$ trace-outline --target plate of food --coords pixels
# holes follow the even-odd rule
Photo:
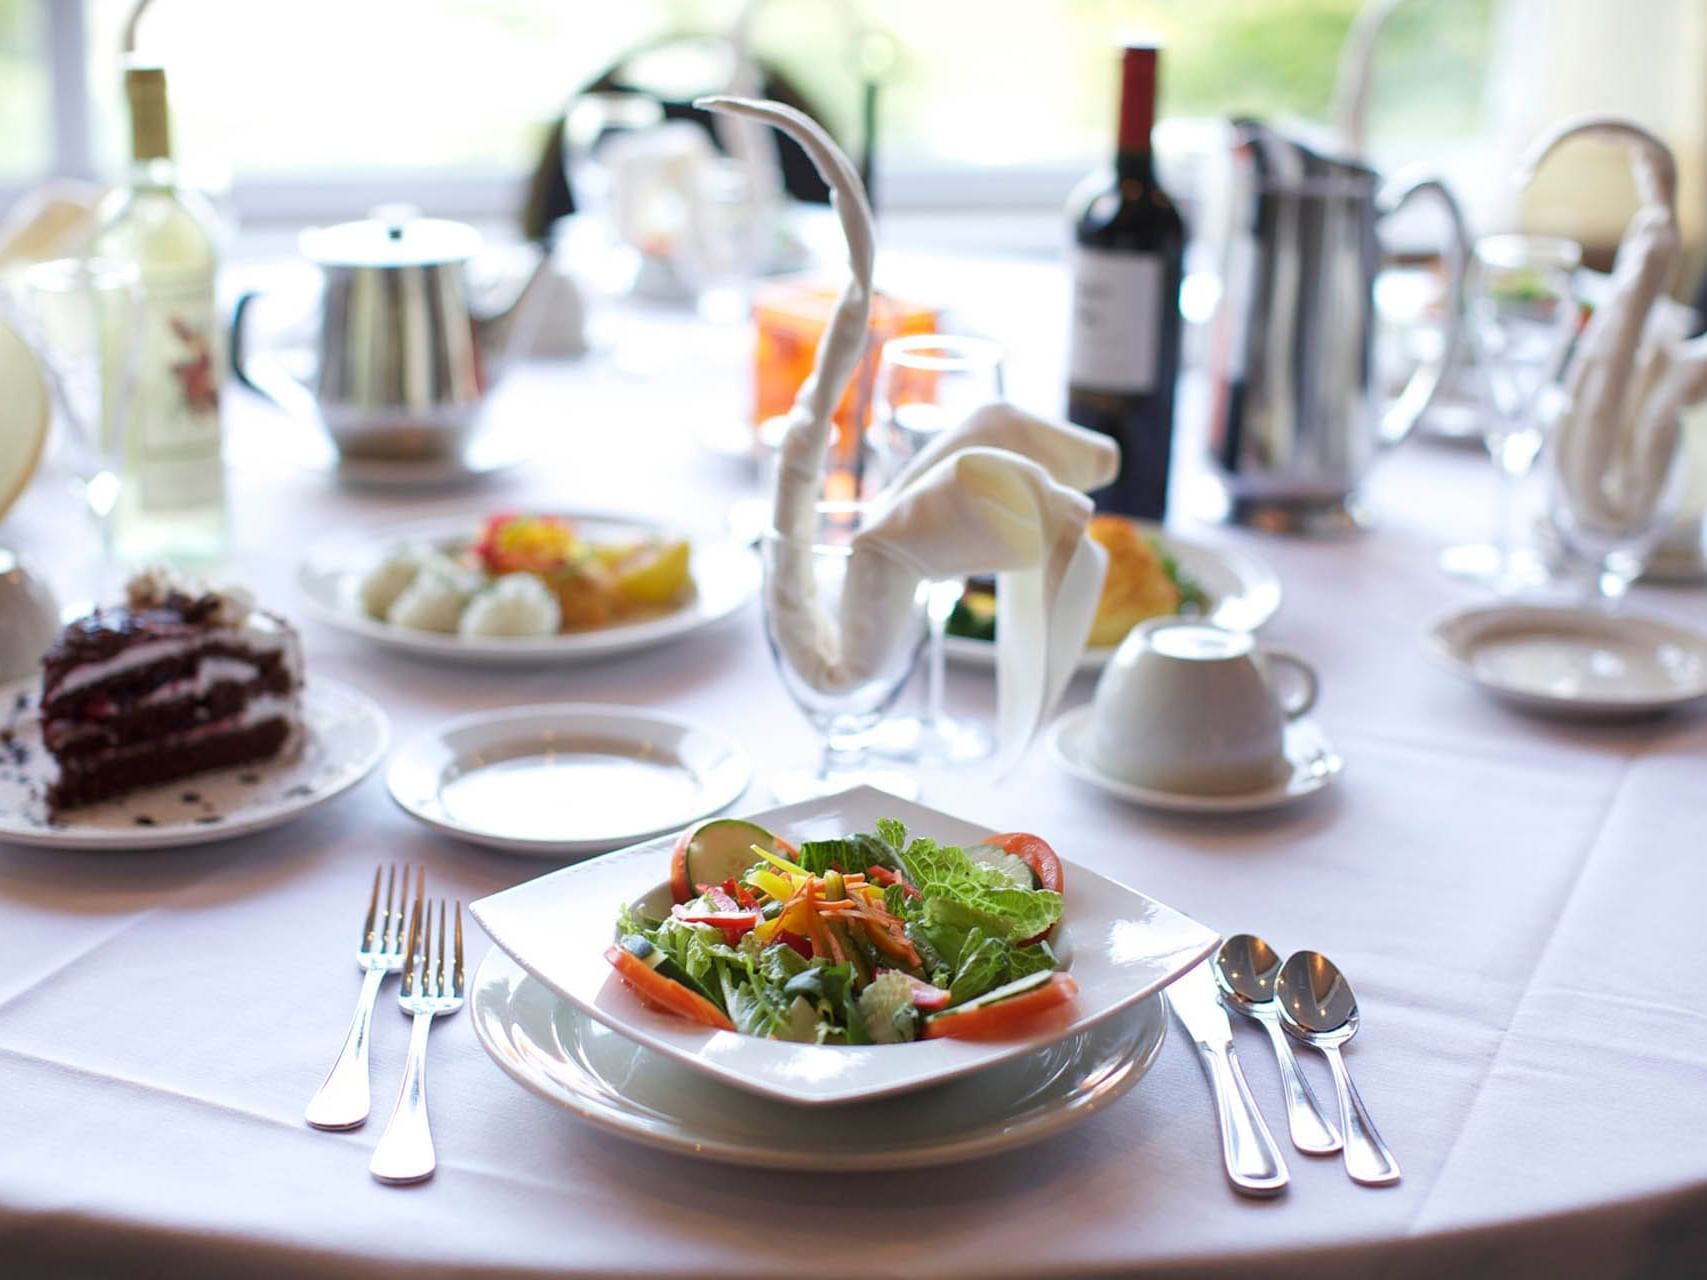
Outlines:
[[[157,572],[133,578],[124,603],[100,608],[66,626],[43,658],[42,673],[0,688],[0,842],[72,849],[134,850],[208,843],[276,826],[346,791],[370,773],[387,750],[389,731],[385,714],[363,694],[328,681],[306,681],[295,628],[277,614],[255,607],[241,590],[208,588]]]
[[[1248,553],[1179,537],[1154,524],[1105,513],[1092,518],[1088,531],[1109,553],[1108,573],[1087,647],[1078,664],[1081,671],[1097,671],[1104,666],[1132,627],[1151,618],[1176,615],[1201,616],[1233,630],[1256,631],[1278,611],[1282,595],[1279,579],[1267,563]],[[949,620],[945,651],[950,658],[969,664],[995,666],[996,596],[992,580],[972,580]]]
[[[639,649],[679,638],[731,615],[756,594],[762,571],[752,551],[734,544],[696,545],[657,522],[609,512],[571,511],[439,517],[329,538],[313,548],[299,569],[298,582],[316,616],[334,626],[397,650],[430,657],[489,665],[571,662]]]
[[[935,1087],[846,1106],[790,1109],[781,1125],[776,1102],[717,1082],[651,1051],[585,1015],[530,975],[502,951],[492,947],[480,965],[469,989],[470,1018],[481,1044],[510,1077],[547,1101],[614,1135],[691,1158],[755,1167],[847,1173],[919,1168],[984,1157],[1044,1139],[1096,1113],[1132,1089],[1153,1063],[1165,1038],[1168,1017],[1160,995],[1035,1053]]]
[[[501,949],[578,1012],[658,1055],[721,1085],[801,1107],[863,1102],[936,1086],[1030,1054],[1092,1029],[1147,999],[1214,949],[1217,934],[1159,902],[1061,857],[1038,835],[992,831],[866,787],[736,819],[720,819],[570,867],[474,903],[470,910]]]

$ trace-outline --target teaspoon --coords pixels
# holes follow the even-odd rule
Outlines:
[[[1262,1025],[1270,1036],[1283,1084],[1290,1137],[1297,1149],[1310,1154],[1328,1154],[1341,1150],[1342,1138],[1321,1108],[1298,1065],[1290,1043],[1281,1028],[1280,1009],[1274,986],[1281,967],[1281,958],[1264,939],[1247,933],[1228,936],[1215,956],[1213,970],[1224,1005]]]
[[[1287,958],[1274,984],[1282,1023],[1294,1037],[1320,1050],[1330,1064],[1339,1099],[1346,1169],[1352,1180],[1369,1186],[1396,1183],[1402,1174],[1395,1158],[1384,1145],[1355,1088],[1340,1053],[1340,1046],[1351,1039],[1359,1025],[1358,1007],[1351,987],[1334,964],[1318,952],[1301,951]]]

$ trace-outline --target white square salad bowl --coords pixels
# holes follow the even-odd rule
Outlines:
[[[589,1016],[638,1043],[729,1085],[782,1102],[805,1106],[850,1103],[932,1086],[1019,1056],[1080,1032],[1154,994],[1202,960],[1219,942],[1217,933],[1147,896],[1063,858],[1065,886],[1056,949],[1079,991],[1062,1016],[1044,1019],[1024,1038],[997,1040],[926,1039],[903,1044],[854,1046],[802,1044],[708,1028],[650,1008],[620,979],[603,954],[616,938],[616,913],[624,903],[644,903],[653,914],[667,910],[674,836],[645,842],[566,868],[472,903],[471,912],[495,942],[528,972]],[[753,813],[749,820],[795,843],[873,831],[879,818],[897,818],[915,835],[964,846],[975,845],[994,831],[868,788],[857,788],[835,796]]]

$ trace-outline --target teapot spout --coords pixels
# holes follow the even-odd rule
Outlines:
[[[515,355],[527,349],[539,327],[552,277],[552,263],[549,248],[541,247],[536,261],[526,280],[507,306],[498,311],[475,317],[475,330],[483,361],[494,377],[502,373],[504,365]]]

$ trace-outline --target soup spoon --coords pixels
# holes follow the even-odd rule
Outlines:
[[[1251,934],[1236,934],[1225,939],[1214,959],[1214,974],[1224,1005],[1262,1025],[1270,1037],[1283,1083],[1290,1136],[1295,1147],[1308,1154],[1330,1154],[1342,1148],[1341,1136],[1324,1114],[1297,1063],[1290,1042],[1282,1030],[1275,986],[1282,959],[1264,939]]]
[[[1365,1185],[1384,1185],[1397,1182],[1401,1175],[1397,1161],[1383,1143],[1354,1086],[1339,1049],[1354,1036],[1359,1024],[1358,1006],[1352,988],[1334,964],[1318,952],[1302,951],[1291,955],[1282,966],[1274,986],[1282,1024],[1295,1038],[1320,1050],[1329,1062],[1338,1095],[1344,1139],[1343,1152],[1348,1176]]]

